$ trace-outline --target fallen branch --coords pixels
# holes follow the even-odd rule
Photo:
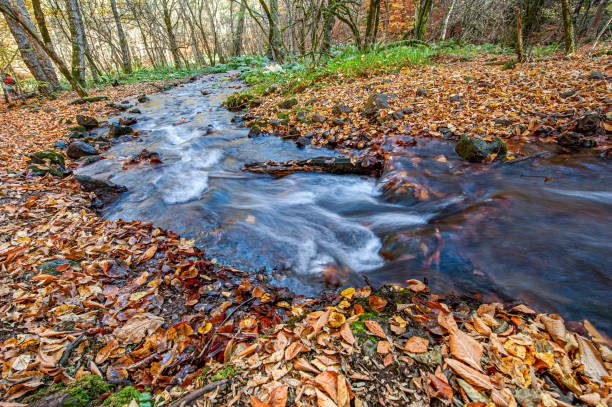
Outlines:
[[[365,159],[352,159],[348,157],[315,157],[305,160],[293,161],[277,163],[278,162],[258,162],[247,164],[243,167],[243,171],[268,174],[279,178],[290,174],[299,172],[322,173],[328,173],[340,175],[345,175],[349,174],[375,176],[380,176],[384,167],[381,161],[371,163],[367,163]]]
[[[59,362],[59,366],[64,366],[67,362],[73,350],[86,338],[86,334],[82,334],[78,337],[72,342],[67,346]]]
[[[197,390],[192,392],[184,397],[171,404],[170,407],[183,407],[203,396],[205,394],[225,384],[229,381],[226,379],[221,380],[210,383],[203,387]]]

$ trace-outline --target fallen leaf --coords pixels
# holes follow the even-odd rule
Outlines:
[[[386,354],[390,351],[391,347],[391,345],[388,341],[384,340],[385,341],[379,341],[377,347],[377,352],[381,354]]]
[[[386,340],[386,336],[383,330],[379,324],[375,321],[369,320],[365,320],[364,323],[369,331],[376,336],[381,338],[385,338]]]
[[[423,337],[413,336],[407,341],[404,347],[404,350],[411,353],[422,353],[427,352],[428,348],[429,341]]]
[[[374,310],[378,312],[381,312],[384,308],[386,306],[387,302],[386,300],[380,297],[373,295],[371,295],[368,300],[370,307]]]
[[[492,390],[493,388],[489,377],[483,374],[469,366],[457,360],[451,359],[446,359],[446,362],[456,374],[468,382],[468,383],[477,388],[487,390]]]
[[[279,386],[275,386],[270,392],[269,403],[271,407],[285,407],[287,402],[287,395],[288,387],[283,385]]]
[[[458,329],[450,332],[449,343],[452,356],[457,359],[466,363],[476,369],[482,371],[480,363],[483,351],[483,347],[480,343],[470,336],[462,331]]]

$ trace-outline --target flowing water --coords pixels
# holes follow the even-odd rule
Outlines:
[[[330,284],[377,284],[424,278],[437,293],[483,294],[488,300],[523,301],[541,311],[559,313],[571,320],[589,319],[599,328],[612,334],[611,300],[612,286],[612,164],[591,153],[568,156],[551,150],[536,158],[511,164],[471,165],[458,159],[451,143],[421,139],[417,145],[393,154],[383,178],[318,174],[294,174],[280,179],[239,171],[246,162],[273,160],[281,161],[336,154],[332,150],[309,147],[299,150],[293,142],[270,136],[247,138],[248,129],[231,121],[237,116],[219,107],[224,99],[240,85],[226,75],[213,75],[151,97],[151,101],[137,106],[142,111],[137,124],[142,140],[118,144],[105,154],[109,158],[80,169],[79,173],[106,179],[127,186],[129,191],[103,211],[106,218],[149,221],[192,239],[220,263],[271,274],[278,284],[287,286],[297,293],[313,295]],[[121,165],[144,148],[161,154],[163,164]],[[420,198],[387,185],[398,177],[417,185]],[[210,89],[211,95],[202,96],[201,89]]]

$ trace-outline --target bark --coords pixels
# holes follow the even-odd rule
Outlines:
[[[523,40],[521,10],[519,5],[517,2],[516,7],[516,15],[517,37],[517,45],[516,43],[517,58],[519,62],[524,62],[526,56],[525,55]]]
[[[370,0],[368,9],[367,18],[366,30],[364,42],[363,46],[365,50],[370,49],[374,44],[376,40],[378,28],[380,10],[381,0]]]
[[[75,79],[83,85],[85,82],[85,51],[86,49],[83,22],[78,2],[77,0],[66,0],[66,3],[70,17],[69,19],[70,31],[72,39],[72,74]]]
[[[597,8],[594,16],[588,29],[586,34],[587,38],[592,38],[596,36],[603,16],[608,6],[609,0],[601,0]]]
[[[447,33],[449,21],[454,9],[456,2],[456,0],[451,0],[448,8],[442,23],[440,40],[445,42]]]
[[[238,14],[238,19],[235,30],[234,34],[233,43],[233,56],[240,57],[242,53],[242,42],[245,24],[246,8],[245,4],[241,2],[240,7]]]
[[[281,33],[278,24],[278,0],[269,0],[269,7],[264,0],[259,0],[268,20],[268,57],[273,60],[282,63],[284,60],[284,56]]]
[[[169,11],[167,0],[162,0],[164,25],[166,30],[167,35],[171,53],[173,58],[176,69],[180,69],[181,65],[179,51],[175,36],[172,25],[170,10]]]
[[[293,161],[277,163],[271,162],[264,163],[258,162],[246,164],[242,170],[255,173],[268,174],[279,178],[290,174],[300,172],[343,174],[352,174],[374,176],[380,176],[383,169],[383,162],[379,161],[369,164],[363,159],[355,159],[340,157],[316,157],[305,160]]]
[[[50,85],[50,81],[41,66],[32,49],[33,49],[24,30],[16,19],[14,11],[8,0],[0,0],[0,9],[5,18],[7,24],[19,49],[22,59],[30,72],[39,83],[39,88],[42,93],[48,93]]]
[[[418,3],[418,8],[419,9],[415,10],[416,18],[414,26],[414,34],[416,40],[425,41],[426,29],[427,23],[431,13],[433,5],[433,0],[420,0]]]
[[[17,15],[13,11],[8,0],[0,0],[0,11],[7,18],[7,22],[17,22],[22,29],[29,34],[32,39],[42,48],[56,65],[60,72],[71,85],[78,95],[82,97],[87,96],[87,93],[71,75],[69,70],[60,57],[56,54],[54,50],[45,46],[43,41],[37,34],[37,33],[29,29],[27,24]]]
[[[225,56],[224,54],[218,38],[216,23],[215,24],[216,9],[214,13],[211,9],[208,0],[204,3],[206,6],[206,10],[213,36],[213,40],[215,51],[219,58],[219,63],[225,63]]]
[[[41,47],[26,33],[28,40],[32,47],[32,50],[38,60],[40,66],[44,72],[54,90],[61,90],[61,85],[58,79],[52,62]],[[27,24],[30,30],[39,35],[39,33],[31,18],[23,0],[13,0],[12,3],[13,4],[15,13],[17,13],[22,21]]]
[[[333,31],[335,24],[335,15],[330,11],[331,4],[333,0],[328,0],[327,5],[327,9],[325,10],[323,34],[321,49],[321,52],[324,54],[329,55],[331,51],[332,40],[333,36]]]
[[[119,15],[117,7],[116,0],[111,0],[111,6],[115,23],[117,27],[118,34],[120,46],[122,54],[122,61],[123,69],[126,74],[132,73],[132,69],[129,50],[128,45],[121,21],[120,15]]]
[[[566,54],[571,54],[575,52],[574,33],[572,21],[570,13],[569,0],[562,0],[562,10],[563,20],[564,36],[565,50]]]

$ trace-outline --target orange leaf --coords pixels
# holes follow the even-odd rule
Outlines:
[[[254,396],[252,395],[250,396],[251,406],[254,407],[271,407],[270,404],[266,403],[265,403]]]
[[[428,348],[429,341],[424,338],[416,336],[412,336],[406,343],[404,350],[411,353],[422,353],[427,352]]]
[[[115,350],[119,345],[118,341],[113,339],[113,340],[106,345],[102,348],[100,349],[95,358],[95,363],[100,364],[107,360],[113,350]]]
[[[386,367],[390,365],[393,361],[394,360],[393,353],[388,353],[383,360],[383,365]]]
[[[355,316],[356,315],[360,315],[365,313],[364,307],[359,304],[355,304],[354,307]]]
[[[286,361],[290,360],[294,358],[300,353],[307,350],[306,346],[304,345],[300,342],[292,342],[285,350],[285,359]]]
[[[141,256],[140,261],[141,263],[150,259],[154,256],[156,252],[158,247],[157,244],[148,248],[145,253]]]
[[[299,371],[305,371],[310,372],[315,374],[319,374],[321,372],[320,371],[307,361],[303,358],[299,358],[294,361],[294,369],[295,369]]]
[[[326,371],[321,373],[315,377],[315,382],[320,388],[326,392],[335,403],[337,400],[337,379],[339,375],[337,372],[331,371]]]
[[[376,336],[387,339],[386,338],[386,336],[383,330],[379,324],[375,321],[369,320],[364,321],[364,322],[369,331]]]
[[[388,354],[391,348],[391,345],[387,340],[378,342],[377,348],[377,352],[381,354]]]
[[[355,344],[355,339],[349,324],[345,323],[342,327],[340,331],[340,333],[342,337],[345,341],[351,345]]]
[[[269,402],[271,407],[285,407],[287,402],[287,395],[288,387],[283,385],[275,387],[270,391],[270,398]]]
[[[489,377],[481,373],[469,366],[454,359],[446,359],[446,362],[453,371],[459,376],[465,380],[473,386],[479,389],[492,390],[493,388]]]
[[[449,340],[451,353],[454,358],[466,363],[477,370],[482,371],[480,363],[483,351],[483,347],[480,343],[470,336],[462,331],[458,329],[450,332],[450,338]]]
[[[315,337],[324,326],[327,325],[332,309],[330,308],[321,315],[318,319],[314,325],[314,333]]]
[[[372,309],[378,312],[381,312],[384,308],[386,306],[387,302],[386,300],[382,298],[377,296],[371,295],[369,298],[369,304]]]

